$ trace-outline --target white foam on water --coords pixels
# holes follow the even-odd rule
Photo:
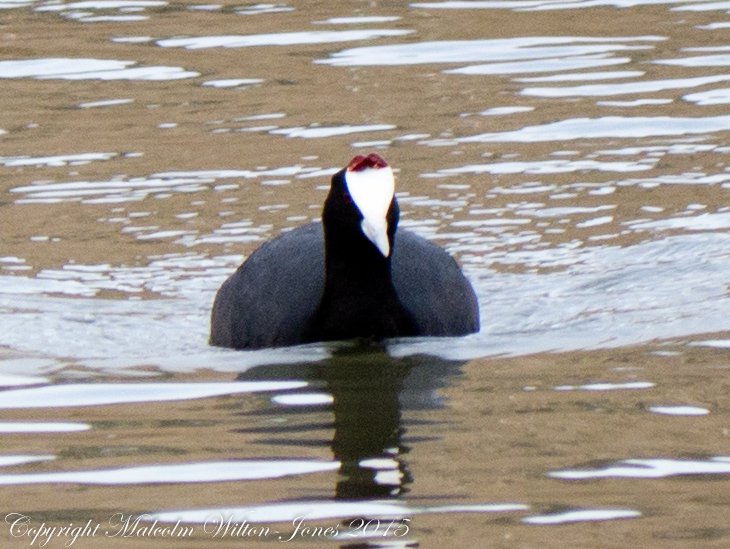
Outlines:
[[[723,456],[706,460],[656,459],[631,459],[622,461],[618,464],[601,469],[591,469],[555,471],[548,473],[550,477],[568,480],[583,480],[603,478],[648,478],[652,479],[683,475],[730,474],[730,458]]]
[[[79,471],[70,471],[16,474],[0,474],[0,485],[57,484],[110,485],[114,486],[127,485],[227,482],[279,478],[283,477],[322,472],[337,471],[340,466],[339,462],[315,460],[230,460],[226,461],[155,465]]]
[[[285,46],[311,44],[319,44],[366,40],[387,37],[403,36],[414,32],[410,30],[388,29],[368,29],[366,30],[329,31],[310,31],[253,35],[213,36],[182,38],[173,38],[157,40],[156,44],[161,47],[181,47],[187,49],[202,49],[218,47],[231,48],[265,46]]]
[[[529,524],[540,525],[562,524],[580,522],[591,522],[640,517],[642,513],[636,510],[626,509],[580,509],[557,513],[531,516],[523,518],[522,522]]]

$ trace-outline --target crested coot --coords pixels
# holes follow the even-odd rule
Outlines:
[[[431,242],[405,230],[397,231],[399,208],[394,193],[393,171],[379,155],[355,156],[348,166],[333,176],[322,214],[322,223],[312,223],[287,232],[258,248],[219,289],[212,310],[210,343],[217,346],[247,349],[295,345],[309,342],[339,340],[361,337],[379,339],[402,336],[459,336],[479,331],[479,311],[474,291],[451,256]]]

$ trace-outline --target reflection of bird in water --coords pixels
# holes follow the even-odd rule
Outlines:
[[[332,405],[334,434],[331,440],[308,440],[284,438],[292,432],[292,427],[286,426],[261,429],[240,429],[241,432],[276,435],[260,442],[275,445],[287,444],[331,446],[335,459],[341,463],[340,478],[335,489],[335,500],[391,499],[407,492],[407,486],[414,481],[405,458],[413,445],[427,443],[429,439],[408,437],[402,410],[438,408],[442,406],[436,391],[444,385],[447,377],[458,374],[461,363],[449,362],[433,357],[390,358],[380,347],[355,346],[336,349],[332,358],[313,364],[262,366],[240,374],[238,380],[262,379],[277,380],[304,379],[310,383],[310,390],[318,386],[332,396]],[[313,408],[295,408],[267,410],[267,414],[312,414]],[[305,431],[309,428],[322,429],[322,424],[307,420],[296,431]]]
[[[479,330],[479,310],[474,292],[452,257],[432,242],[404,230],[397,231],[399,208],[395,197],[393,171],[380,156],[354,157],[347,167],[334,175],[322,214],[322,224],[313,223],[288,232],[258,248],[221,287],[216,297],[211,318],[211,345],[238,348],[255,348],[285,346],[317,341],[341,340],[361,337],[379,339],[400,336],[460,336]]]
[[[333,404],[335,431],[331,446],[335,457],[341,462],[341,478],[336,487],[336,499],[358,499],[392,497],[404,493],[412,478],[401,456],[408,449],[401,443],[405,430],[402,424],[399,397],[410,366],[401,361],[397,362],[389,359],[387,355],[370,353],[366,355],[338,356],[337,367],[329,368],[326,384],[334,399]]]

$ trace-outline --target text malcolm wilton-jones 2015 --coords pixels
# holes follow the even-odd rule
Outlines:
[[[102,525],[89,520],[84,526],[74,526],[73,522],[66,526],[47,526],[45,522],[38,526],[32,526],[30,516],[19,513],[10,513],[5,516],[5,522],[9,524],[10,535],[15,538],[28,537],[31,546],[45,547],[53,537],[71,538],[64,543],[64,547],[70,547],[80,538],[92,538],[96,536],[127,538],[183,538],[192,536],[196,533],[195,526],[181,526],[179,521],[173,525],[158,526],[157,519],[149,525],[140,525],[141,521],[150,522],[151,517],[145,513],[134,518],[130,515],[126,517],[121,513],[114,514],[108,521],[110,529],[99,531]],[[268,527],[259,525],[255,526],[245,520],[245,515],[234,520],[231,516],[226,520],[221,515],[213,514],[202,526],[203,533],[213,537],[255,537],[264,538],[275,534],[281,542],[287,542],[295,539],[323,537],[330,538],[340,535],[340,525],[329,527],[316,527],[305,525],[306,516],[298,517],[292,521],[294,532],[282,534],[278,531],[273,531]],[[385,537],[391,535],[397,537],[405,536],[409,532],[408,518],[397,518],[390,521],[384,521],[385,530],[380,532],[381,524],[376,518],[373,534]],[[357,531],[362,530],[360,535],[365,534],[373,521],[367,522],[363,519],[354,519],[347,528],[350,532],[342,532],[346,536],[359,537]]]

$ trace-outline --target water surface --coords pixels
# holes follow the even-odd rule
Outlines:
[[[60,527],[93,523],[117,533],[124,518],[192,529],[174,544],[242,543],[241,535],[220,534],[221,524],[252,526],[244,542],[353,547],[452,546],[655,547],[726,544],[730,460],[726,371],[730,368],[730,281],[729,60],[727,3],[697,0],[421,2],[401,5],[346,3],[204,4],[143,0],[70,2],[10,0],[0,3],[4,20],[0,35],[0,220],[0,491],[5,511]],[[337,343],[241,353],[207,346],[209,312],[217,287],[262,241],[319,218],[330,177],[356,153],[381,153],[396,170],[402,227],[432,240],[454,255],[475,287],[482,312],[482,330],[468,337],[402,339],[364,349]],[[79,538],[73,546],[163,546],[172,542],[166,535]],[[0,537],[8,546],[26,547],[30,540],[5,525]],[[320,533],[304,538],[295,521],[302,517]]]

